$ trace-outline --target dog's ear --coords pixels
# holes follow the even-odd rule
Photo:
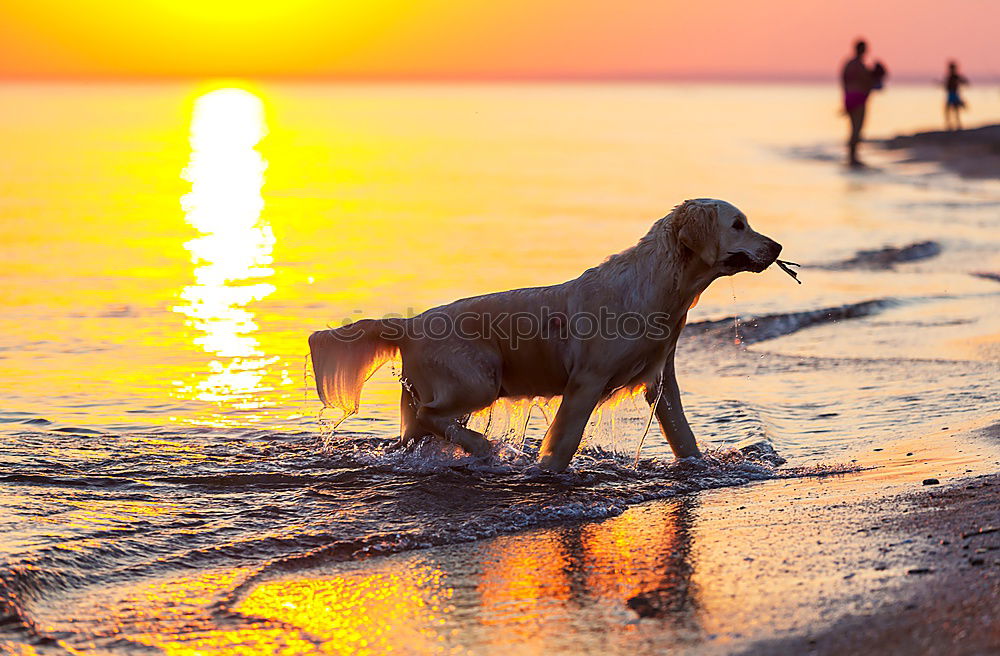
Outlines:
[[[681,244],[695,253],[709,266],[714,265],[718,257],[719,249],[717,210],[714,205],[710,205],[694,200],[687,200],[675,209],[675,220],[678,226],[677,235]]]

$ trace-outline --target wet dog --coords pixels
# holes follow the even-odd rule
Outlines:
[[[429,434],[454,442],[473,455],[486,455],[492,450],[488,439],[465,425],[468,416],[502,398],[563,397],[541,446],[540,463],[551,471],[564,471],[577,450],[592,412],[600,403],[621,390],[642,388],[676,457],[701,456],[698,446],[684,414],[674,368],[675,347],[691,306],[714,279],[744,271],[761,272],[775,261],[782,246],[751,229],[743,212],[721,199],[687,200],[654,224],[639,243],[560,285],[514,290],[459,300],[409,318],[366,319],[338,328],[314,332],[309,341],[318,394],[325,406],[336,406],[351,414],[357,411],[362,385],[386,360],[402,356],[401,439],[404,444]]]

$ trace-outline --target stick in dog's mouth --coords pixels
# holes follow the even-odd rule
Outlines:
[[[780,268],[795,280],[798,284],[802,284],[802,281],[798,279],[797,272],[792,270],[790,267],[792,266],[796,267],[800,267],[800,264],[789,261],[784,261],[776,258],[775,262]]]

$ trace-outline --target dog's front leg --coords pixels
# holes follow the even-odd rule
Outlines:
[[[592,377],[577,376],[571,379],[564,391],[561,403],[554,419],[545,436],[540,452],[540,465],[550,471],[559,472],[565,470],[580,444],[584,431],[592,413],[599,402],[604,391],[606,382]]]
[[[676,380],[674,362],[674,351],[668,357],[661,374],[659,396],[657,401],[657,391],[654,387],[647,390],[646,398],[651,405],[655,404],[655,413],[663,434],[677,458],[694,457],[701,456],[695,437],[688,423],[682,406],[679,388]]]

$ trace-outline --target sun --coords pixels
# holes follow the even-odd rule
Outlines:
[[[289,22],[304,16],[313,16],[332,3],[319,0],[171,0],[148,0],[151,9],[167,17],[190,23],[200,23],[220,25],[228,25],[252,23],[268,24]]]
[[[383,68],[407,47],[392,36],[411,28],[423,5],[402,0],[143,0],[0,0],[0,70],[9,63],[2,56],[9,43],[23,38],[55,45],[38,51],[35,66],[39,71],[59,70],[68,75],[99,72],[125,76],[176,76],[235,77],[328,74],[339,71],[361,74]],[[4,25],[22,26],[12,39],[5,39]]]

